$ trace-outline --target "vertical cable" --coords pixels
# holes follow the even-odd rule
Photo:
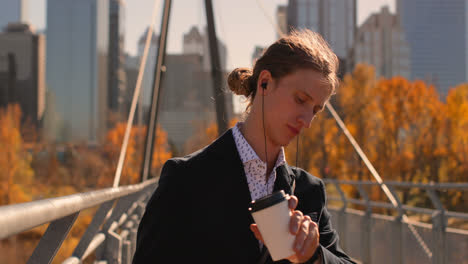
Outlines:
[[[301,135],[301,134],[300,132],[297,136],[296,145],[296,161],[295,165],[297,169],[298,167],[299,151],[299,139]]]
[[[128,143],[135,114],[136,109],[137,101],[139,97],[144,70],[146,65],[147,57],[152,37],[153,29],[156,20],[157,14],[157,0],[154,1],[153,11],[150,24],[147,33],[146,38],[145,45],[139,69],[135,88],[127,122],[127,124],[121,148],[118,162],[116,171],[114,177],[113,187],[118,187],[125,159]]]
[[[266,136],[265,121],[264,104],[264,99],[265,93],[264,95],[265,89],[265,87],[263,87],[262,104],[262,120],[263,124],[264,140],[265,156],[266,164],[265,179],[265,183],[267,187],[267,190],[268,192],[268,186],[267,186],[268,178],[268,160],[267,153]]]

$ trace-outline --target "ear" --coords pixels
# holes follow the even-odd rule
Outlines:
[[[267,70],[262,70],[259,75],[257,82],[257,88],[256,86],[257,91],[257,94],[262,95],[267,95],[272,88],[273,80],[271,73]]]

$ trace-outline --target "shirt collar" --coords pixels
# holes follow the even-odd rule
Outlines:
[[[243,135],[240,130],[240,126],[242,126],[244,122],[238,122],[232,129],[232,131],[236,146],[240,156],[242,162],[245,164],[250,161],[255,160],[259,160],[263,162],[247,141]],[[274,171],[278,167],[286,164],[285,156],[283,147],[281,147],[275,164]]]

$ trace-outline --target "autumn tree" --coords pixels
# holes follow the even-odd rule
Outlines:
[[[448,93],[447,104],[441,101],[435,88],[421,81],[409,81],[399,76],[388,79],[376,79],[372,66],[357,65],[353,72],[345,76],[332,103],[352,135],[385,181],[435,182],[454,181],[466,181],[467,156],[467,95],[468,85],[460,85]],[[364,180],[374,180],[350,143],[337,126],[335,120],[325,111],[313,121],[310,129],[305,129],[300,137],[298,161],[299,166],[320,177],[329,177],[341,179]],[[427,198],[420,199],[424,195],[420,192],[403,192],[403,202],[411,201],[426,205],[430,203]],[[293,165],[296,163],[296,142],[294,141],[286,149],[288,162]],[[372,200],[387,200],[379,187],[366,189]],[[462,204],[460,197],[447,192],[441,199],[451,200],[450,204]],[[351,187],[344,187],[350,197],[359,197],[357,190]]]
[[[450,162],[448,165],[448,173],[451,181],[457,181],[468,182],[468,84],[462,84],[449,91],[447,98],[448,131],[450,137],[448,143],[449,150],[448,151],[448,155],[450,158]]]
[[[447,181],[456,182],[468,182],[468,84],[462,84],[450,90],[447,97],[447,117],[446,130],[447,138],[446,168],[445,172]],[[443,198],[448,205],[448,209],[456,211],[466,210],[466,205],[468,201],[468,196],[467,192],[455,191],[449,191],[444,194]]]
[[[186,141],[184,153],[191,153],[203,147],[208,145],[215,140],[218,136],[218,128],[216,123],[214,122],[201,121],[197,120],[192,123],[194,134]],[[234,118],[229,121],[228,127],[233,127],[239,120],[238,118]]]
[[[375,161],[377,158],[376,153],[373,148],[376,130],[375,127],[375,112],[377,107],[375,101],[375,92],[377,81],[373,67],[368,65],[358,64],[352,73],[345,76],[343,81],[337,91],[337,103],[335,107],[340,116],[346,124],[347,128],[365,152],[370,160]],[[341,136],[339,141],[340,145],[336,145],[337,148],[343,149],[344,153],[343,157],[346,161],[345,172],[346,178],[356,180],[370,180],[371,176],[369,172],[353,147],[344,136]]]
[[[121,185],[139,182],[140,177],[140,172],[143,160],[143,149],[144,139],[146,136],[146,126],[132,126],[126,153],[121,179]],[[104,150],[113,170],[106,177],[102,177],[99,183],[102,186],[107,186],[112,185],[114,175],[117,165],[126,128],[126,123],[117,123],[116,126],[107,133],[106,142]],[[164,163],[168,159],[172,156],[169,149],[167,133],[158,126],[154,146],[152,162],[152,173],[157,173],[157,171]]]
[[[34,172],[31,168],[31,155],[24,150],[23,141],[21,134],[21,111],[18,104],[9,105],[5,108],[0,110],[0,185],[0,205],[24,202],[30,200],[31,189],[34,178]]]

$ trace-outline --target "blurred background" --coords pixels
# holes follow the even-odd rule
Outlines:
[[[138,80],[141,88],[135,99],[136,105],[120,185],[136,184],[140,179],[153,85],[153,79],[159,44],[163,1],[143,0],[0,0],[0,206],[72,194],[112,186]],[[235,67],[252,67],[265,48],[293,28],[305,28],[321,33],[339,58],[341,83],[331,103],[384,181],[423,183],[468,183],[468,0],[213,0],[213,9],[221,72],[224,79]],[[214,92],[205,0],[174,0],[171,9],[155,140],[150,174],[156,177],[167,158],[188,154],[212,142],[218,135]],[[374,181],[373,177],[329,113],[325,110],[302,135],[298,158],[295,145],[286,149],[288,164],[297,164],[320,178],[361,181]],[[0,241],[0,263],[21,263],[26,261],[47,226],[43,226]],[[243,118],[247,99],[231,94],[225,80],[219,88],[225,101],[223,116],[231,126]],[[69,256],[89,223],[95,210],[90,209],[81,214],[54,262],[59,263]],[[468,192],[461,190],[446,190],[438,193],[446,210],[468,213]],[[434,209],[429,196],[421,189],[411,188],[397,192],[403,204]],[[366,190],[372,201],[388,201],[379,186],[369,186]],[[349,198],[362,198],[358,188],[347,184],[342,189]],[[468,230],[467,220],[448,219],[448,226]],[[413,213],[409,218],[430,223],[430,216]],[[389,215],[396,214],[390,210],[379,208],[373,212]],[[352,205],[356,209],[363,209],[363,205]],[[331,187],[328,193],[337,194]]]

